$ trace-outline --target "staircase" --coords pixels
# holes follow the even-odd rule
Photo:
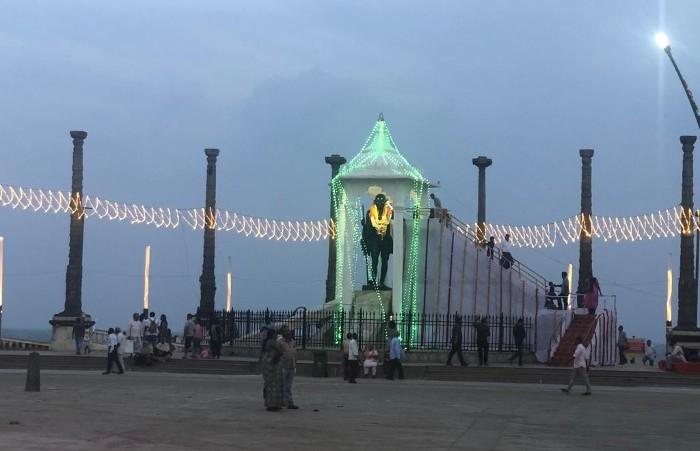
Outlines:
[[[584,346],[589,346],[595,330],[596,315],[574,315],[573,319],[561,340],[555,352],[554,356],[550,359],[549,364],[551,366],[567,367],[572,365],[572,358],[576,345],[576,337],[582,337]]]

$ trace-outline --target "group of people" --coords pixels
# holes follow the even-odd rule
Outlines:
[[[568,272],[561,272],[562,281],[561,284],[554,284],[552,281],[548,282],[548,287],[545,299],[545,308],[557,310],[564,310],[568,309],[568,299],[570,295]],[[584,293],[577,293],[581,300],[579,307],[586,308],[591,315],[595,314],[598,306],[599,297],[602,293],[597,277],[591,277],[588,290]],[[559,293],[557,294],[555,288],[559,288]]]
[[[477,350],[479,366],[488,366],[488,358],[490,330],[487,317],[484,317],[474,323],[474,327],[476,331]],[[457,355],[462,366],[469,366],[462,353],[462,320],[460,316],[457,316],[453,325],[450,342],[451,346],[446,365],[451,366],[454,355]],[[519,367],[523,365],[523,347],[526,336],[526,332],[523,319],[518,319],[515,324],[512,331],[516,352],[508,359],[511,364],[517,359]]]
[[[512,245],[509,234],[504,234],[504,240],[500,244],[501,256],[500,265],[505,269],[509,269],[514,263],[514,259],[512,255]],[[494,257],[495,240],[495,236],[490,236],[488,241],[484,245],[486,248],[487,257],[492,258]]]
[[[296,351],[293,331],[285,325],[278,329],[267,327],[263,329],[263,338],[259,361],[262,367],[263,387],[263,395],[265,406],[268,411],[278,411],[283,408],[292,409],[298,409],[298,406],[294,403],[292,390],[294,378],[296,371]]]
[[[359,350],[358,337],[357,333],[348,333],[342,345],[343,353],[343,369],[344,379],[353,384],[357,383],[357,378],[361,364],[364,377],[369,377],[376,378],[378,364],[379,362],[379,351],[371,344],[367,344],[361,354]],[[395,324],[391,323],[389,327],[387,345],[388,353],[385,357],[386,366],[385,377],[390,380],[394,380],[394,375],[396,372],[399,379],[404,379],[403,367],[401,362],[403,351]]]

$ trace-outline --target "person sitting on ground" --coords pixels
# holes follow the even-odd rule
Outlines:
[[[673,347],[669,357],[672,363],[687,363],[687,360],[685,356],[685,353],[682,346],[678,342],[674,341],[670,343]]]
[[[643,365],[646,365],[646,362],[649,362],[649,365],[653,367],[654,366],[654,362],[656,359],[656,353],[653,347],[652,346],[652,342],[651,340],[647,340],[645,344],[644,350],[644,354],[645,354],[642,361]]]
[[[172,356],[171,348],[170,343],[163,342],[159,342],[153,350],[153,356],[156,361],[163,363],[171,360]]]
[[[364,377],[368,377],[371,372],[372,379],[376,377],[376,373],[378,362],[378,352],[371,343],[370,345],[366,346],[363,355],[363,369]]]
[[[151,366],[153,362],[153,347],[150,342],[145,342],[140,350],[134,354],[134,364],[140,366]]]

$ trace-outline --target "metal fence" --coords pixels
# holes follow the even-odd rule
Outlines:
[[[294,331],[297,346],[302,349],[340,349],[342,345],[338,337],[343,337],[348,333],[356,333],[361,350],[368,345],[372,345],[379,349],[385,349],[390,328],[396,328],[401,337],[403,346],[410,349],[444,351],[451,349],[452,330],[458,317],[457,314],[432,314],[418,315],[415,319],[409,315],[394,319],[374,312],[352,311],[339,312],[333,311],[309,311],[303,307],[295,310],[233,311],[215,311],[214,318],[224,328],[224,341],[237,346],[259,346],[261,342],[261,331],[265,328],[278,328],[285,324]],[[493,351],[512,351],[516,349],[513,328],[520,317],[500,315],[486,317],[490,331],[489,349]],[[466,315],[461,317],[462,350],[472,351],[477,349],[475,323],[484,317]],[[534,320],[530,317],[523,318],[526,335],[523,345],[524,351],[534,351],[536,346]]]

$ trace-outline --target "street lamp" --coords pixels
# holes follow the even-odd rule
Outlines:
[[[681,82],[688,99],[695,118],[699,128],[700,128],[700,115],[691,90],[682,75],[676,63],[671,50],[669,39],[666,34],[660,32],[655,35],[655,40],[658,46],[663,49],[668,56]]]

